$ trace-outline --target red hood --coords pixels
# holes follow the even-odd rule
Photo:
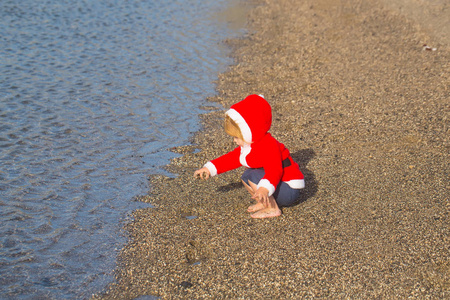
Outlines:
[[[231,106],[231,108],[225,113],[228,115],[236,122],[239,127],[244,138],[244,141],[248,143],[256,142],[262,138],[270,129],[272,121],[272,116],[270,104],[260,95],[250,95],[241,101]]]

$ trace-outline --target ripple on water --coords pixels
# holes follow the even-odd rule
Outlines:
[[[3,0],[0,5],[0,28],[2,33],[0,91],[0,281],[2,287],[0,298],[30,295],[37,298],[81,298],[100,290],[111,280],[117,252],[126,240],[120,230],[130,210],[150,206],[132,199],[148,190],[146,178],[150,174],[168,174],[160,168],[177,155],[165,150],[174,146],[187,143],[191,133],[198,130],[198,116],[206,98],[214,93],[213,81],[229,62],[219,44],[231,32],[210,15],[227,5],[228,1],[195,0],[184,3],[175,0],[161,1],[86,1],[50,0],[43,1],[25,0],[20,2]]]

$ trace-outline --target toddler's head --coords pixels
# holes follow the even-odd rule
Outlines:
[[[227,114],[225,116],[225,123],[224,128],[225,126],[225,132],[229,135],[233,137],[236,137],[242,140],[243,140],[243,136],[239,127],[235,121]]]
[[[268,132],[271,126],[272,116],[270,104],[260,95],[253,94],[238,102],[231,106],[231,108],[226,112],[225,125],[225,131],[230,135],[238,138],[248,144],[256,142],[265,136]]]

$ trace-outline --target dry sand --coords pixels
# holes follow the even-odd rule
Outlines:
[[[306,176],[307,186],[296,206],[283,209],[282,218],[252,220],[246,210],[251,201],[239,179],[242,169],[223,174],[208,181],[193,180],[192,173],[207,161],[232,149],[233,143],[222,130],[223,111],[214,111],[203,116],[204,127],[193,139],[193,145],[173,149],[184,156],[174,160],[167,169],[180,175],[176,178],[151,177],[152,192],[142,199],[157,207],[134,212],[135,221],[126,226],[131,240],[121,253],[117,280],[101,298],[132,299],[141,295],[154,295],[166,299],[299,299],[304,298],[399,299],[450,299],[449,224],[449,144],[450,54],[448,41],[436,34],[440,28],[425,29],[412,15],[393,8],[382,1],[342,0],[266,0],[261,2],[249,13],[249,38],[227,41],[233,47],[236,64],[218,78],[217,96],[210,100],[223,104],[224,109],[251,93],[263,93],[273,108],[274,122],[271,133],[290,149]],[[423,43],[436,47],[437,51],[423,51]],[[440,12],[448,12],[445,2]]]

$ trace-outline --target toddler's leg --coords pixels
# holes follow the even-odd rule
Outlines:
[[[264,218],[275,217],[281,215],[281,211],[273,195],[269,199],[269,203],[266,207],[262,202],[257,201],[257,203],[248,207],[247,211],[253,213],[251,218]],[[241,177],[244,185],[249,192],[253,196],[257,189],[257,184],[254,183],[259,181],[263,178],[264,174],[264,169],[247,169]]]
[[[243,179],[242,182],[244,186],[251,195],[252,196],[253,196],[255,192],[252,187],[247,184]]]
[[[264,170],[260,169],[251,169],[251,168],[245,170],[241,178],[244,185],[251,195],[253,197],[257,189],[257,185],[253,182],[259,182],[264,175]],[[247,211],[250,212],[255,212],[263,208],[264,208],[263,204],[257,201],[257,203],[248,207]]]
[[[251,195],[252,196],[253,196],[257,188],[256,184],[250,181],[247,182],[250,184],[245,183],[245,182],[243,179],[242,181],[245,187],[249,192]],[[257,201],[257,203],[252,205],[248,207],[247,211],[250,212],[255,212],[264,208],[264,205],[261,203]]]
[[[280,209],[279,208],[275,199],[272,195],[269,198],[269,203],[268,207],[266,207],[257,211],[250,216],[253,218],[270,218],[279,216],[282,214]]]
[[[249,212],[255,212],[250,216],[253,218],[267,218],[276,217],[281,215],[281,210],[280,210],[274,197],[270,195],[269,199],[269,203],[267,207],[262,203],[261,202],[257,202],[256,204],[250,206],[247,210]],[[254,182],[248,181],[248,185],[244,182],[243,182],[246,187],[253,196],[254,192],[257,190],[257,186]]]

